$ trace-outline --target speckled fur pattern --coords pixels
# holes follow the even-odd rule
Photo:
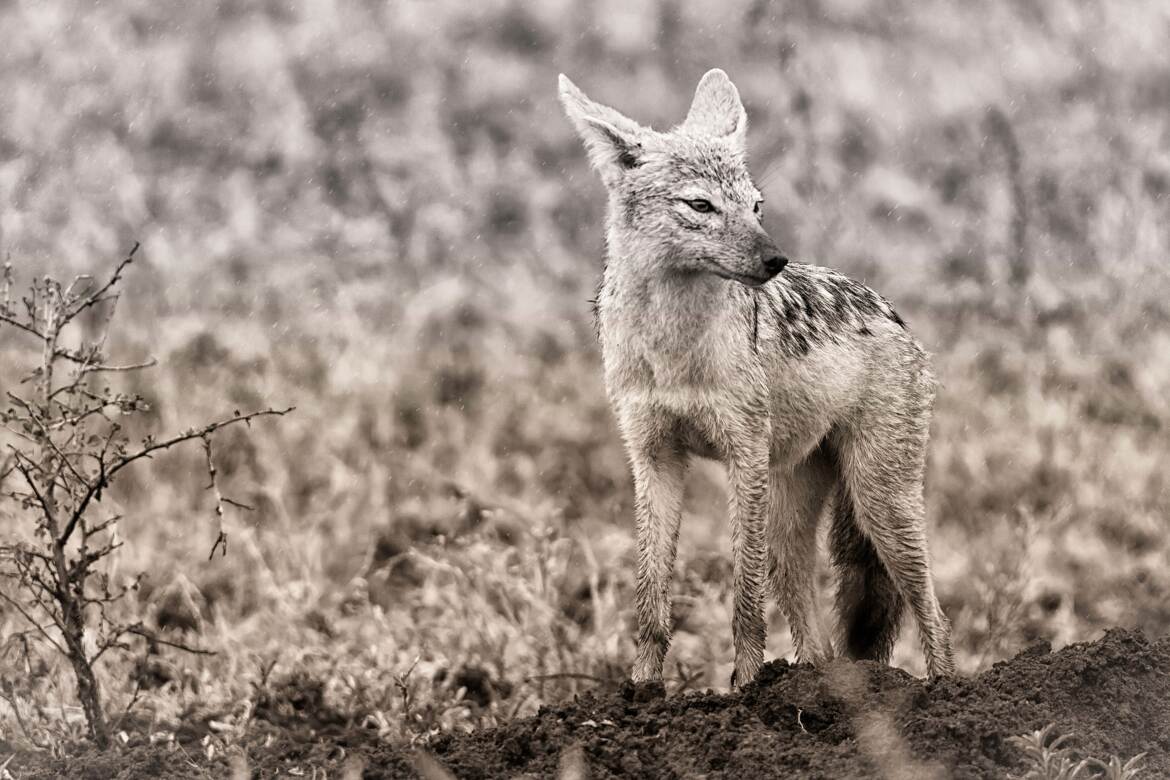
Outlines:
[[[798,660],[820,663],[834,654],[815,613],[816,530],[823,515],[831,515],[830,552],[838,573],[836,649],[852,657],[888,661],[905,606],[916,619],[930,676],[953,674],[950,629],[934,593],[925,534],[923,476],[934,383],[927,357],[888,302],[863,285],[827,268],[785,262],[761,223],[762,196],[752,181],[745,163],[746,115],[736,89],[723,71],[713,69],[702,78],[685,122],[668,132],[657,132],[593,101],[562,75],[560,98],[607,190],[607,260],[596,308],[607,390],[625,443],[634,478],[638,566],[636,582],[637,652],[632,676],[636,681],[658,679],[670,641],[671,589],[687,465],[692,456],[719,459],[728,470],[733,589],[734,684],[751,681],[762,663],[765,640],[763,597],[765,586],[774,594],[790,625]]]

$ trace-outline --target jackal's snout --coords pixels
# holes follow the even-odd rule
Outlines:
[[[769,280],[779,274],[788,265],[789,260],[778,248],[769,235],[761,231],[756,238],[755,254],[758,258],[761,269],[760,273],[764,280]]]
[[[762,261],[766,273],[771,277],[781,272],[788,264],[788,258],[778,253],[766,256]]]

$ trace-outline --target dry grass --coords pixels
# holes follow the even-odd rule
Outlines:
[[[662,126],[680,119],[699,74],[717,64],[735,78],[749,107],[753,166],[766,189],[772,230],[795,257],[840,268],[884,292],[935,355],[940,388],[927,489],[940,597],[954,624],[961,669],[970,673],[1039,638],[1062,644],[1119,624],[1164,634],[1170,626],[1167,464],[1170,411],[1170,136],[1166,5],[928,1],[729,2],[720,8],[676,2],[411,2],[41,3],[0,3],[0,247],[21,273],[98,271],[140,238],[144,264],[129,281],[115,358],[161,360],[137,390],[152,400],[157,430],[174,430],[232,409],[296,404],[286,423],[219,445],[221,481],[256,512],[229,518],[230,555],[206,562],[216,530],[197,452],[160,459],[112,496],[128,545],[109,564],[115,578],[146,572],[134,616],[216,654],[208,658],[140,647],[102,669],[114,716],[136,695],[125,739],[167,739],[198,728],[208,750],[222,750],[260,725],[363,725],[395,740],[487,725],[621,678],[631,659],[630,483],[603,393],[588,301],[600,273],[602,195],[555,100],[555,74],[565,70],[597,97]],[[680,556],[672,687],[724,685],[731,661],[722,476],[702,467],[693,476]],[[42,648],[7,646],[2,661],[7,687],[31,735],[58,745],[84,733],[66,668]],[[0,704],[0,737],[17,747],[28,744],[9,705]],[[914,635],[905,633],[895,661],[921,672]],[[0,377],[21,357],[14,336],[1,337]],[[782,619],[773,619],[769,654],[791,652]]]
[[[1107,761],[1094,758],[1077,759],[1076,751],[1066,744],[1072,738],[1068,735],[1060,735],[1052,723],[1042,729],[1021,736],[1010,738],[1011,742],[1024,756],[1028,768],[1023,775],[1012,775],[1013,780],[1074,780],[1078,778],[1101,777],[1111,780],[1133,780],[1141,775],[1141,767],[1145,754],[1140,754],[1126,761],[1114,755]]]

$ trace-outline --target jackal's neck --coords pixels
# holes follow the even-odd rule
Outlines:
[[[729,283],[711,274],[673,270],[667,258],[648,255],[618,253],[621,247],[611,246],[598,303],[598,314],[603,334],[611,338],[641,343],[664,356],[693,354],[735,316],[735,300]]]

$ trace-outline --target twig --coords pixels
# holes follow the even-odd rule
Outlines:
[[[403,717],[405,718],[409,715],[410,709],[410,692],[408,684],[410,677],[420,661],[420,657],[416,656],[410,667],[402,674],[394,674],[394,682],[399,689],[402,697]]]
[[[22,453],[10,445],[10,447],[15,457],[15,467],[22,475],[32,491],[33,496],[35,497],[46,517],[51,518],[55,516],[55,514],[48,504],[47,500],[38,487],[30,471],[20,460],[27,457]]]
[[[252,419],[267,416],[282,416],[295,410],[294,405],[281,410],[266,409],[215,422],[196,430],[191,430],[160,442],[155,442],[132,454],[123,456],[113,463],[106,466],[103,479],[90,484],[75,508],[70,519],[58,540],[58,544],[63,545],[67,542],[77,523],[94,497],[116,474],[129,465],[141,459],[149,457],[158,451],[167,449],[183,442],[205,437],[221,429],[237,423],[249,424]]]
[[[224,499],[218,485],[217,476],[217,469],[213,457],[212,444],[210,436],[203,436],[202,442],[206,458],[206,463],[209,479],[208,490],[212,491],[214,498],[214,511],[218,523],[217,536],[212,546],[208,557],[209,561],[213,559],[217,548],[222,547],[222,553],[225,558],[227,554],[227,539],[224,527]]]
[[[172,744],[183,754],[184,761],[203,776],[207,777],[211,777],[210,773],[192,759],[190,753],[186,750],[181,742],[176,741]]]
[[[689,689],[692,683],[703,678],[704,673],[701,669],[689,674],[681,660],[676,660],[676,668],[678,672],[680,685],[675,691],[676,695],[684,692]]]
[[[87,309],[108,299],[104,295],[120,281],[124,269],[132,263],[135,255],[140,247],[140,242],[136,241],[129,253],[119,264],[112,275],[103,286],[96,291],[88,294],[86,298],[78,308],[73,311],[69,319],[73,319]]]
[[[139,624],[124,627],[123,632],[140,636],[150,641],[189,653],[196,655],[207,656],[215,656],[217,652],[191,647],[181,643],[167,640],[160,637],[155,633],[148,630]]]
[[[92,364],[84,365],[79,371],[79,377],[84,375],[93,373],[116,372],[128,372],[146,369],[157,365],[157,361],[154,357],[147,360],[134,364],[117,365],[101,364]]]
[[[38,330],[34,326],[27,324],[4,312],[0,312],[0,322],[8,324],[20,330],[28,333],[36,337],[44,341],[45,335]]]
[[[123,711],[111,729],[111,731],[118,731],[129,714],[133,706],[138,700],[142,687],[142,674],[137,674],[135,681],[135,686],[131,696]]]

